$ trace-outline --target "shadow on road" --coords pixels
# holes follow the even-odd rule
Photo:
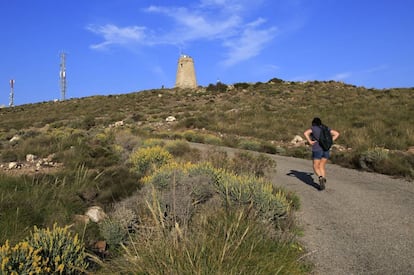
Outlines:
[[[293,170],[286,174],[289,176],[293,176],[297,178],[306,184],[313,187],[318,190],[320,189],[319,185],[316,183],[314,181],[312,177],[313,173],[304,172]]]

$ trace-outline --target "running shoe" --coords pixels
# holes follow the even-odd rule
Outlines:
[[[326,178],[325,178],[321,176],[319,178],[320,190],[324,190],[326,186]]]

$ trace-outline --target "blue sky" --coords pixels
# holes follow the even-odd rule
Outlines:
[[[9,80],[14,79],[15,105],[60,99],[59,73],[60,53],[66,52],[67,98],[76,98],[97,95],[121,94],[150,89],[174,86],[178,59],[181,54],[191,55],[194,59],[198,85],[206,86],[219,80],[227,84],[242,82],[265,82],[275,77],[290,81],[335,80],[368,88],[379,88],[414,87],[414,1],[408,0],[199,0],[192,1],[100,0],[0,0],[0,105],[8,106],[10,89]]]

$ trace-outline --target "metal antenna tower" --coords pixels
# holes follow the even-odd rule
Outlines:
[[[11,79],[10,82],[10,90],[9,103],[9,107],[14,107],[14,86],[15,80]]]
[[[65,100],[66,92],[66,55],[63,51],[60,55],[60,61],[61,59],[60,68],[60,80],[61,96],[61,100],[63,101]]]

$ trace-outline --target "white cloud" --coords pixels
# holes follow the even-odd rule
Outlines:
[[[344,73],[339,73],[335,75],[332,77],[331,78],[332,80],[336,80],[338,81],[346,79],[352,76],[352,73],[350,72],[342,72]]]
[[[171,44],[180,44],[201,39],[211,40],[226,37],[232,34],[241,23],[241,18],[236,15],[227,16],[223,19],[212,19],[208,13],[204,13],[200,10],[191,10],[183,7],[177,8],[170,8],[164,7],[152,6],[145,10],[154,13],[159,13],[171,18],[174,20],[174,26],[167,34],[161,34],[158,38],[160,42]]]
[[[380,66],[370,68],[363,71],[365,73],[376,73],[376,72],[385,70],[389,67],[386,65],[378,65]]]
[[[272,40],[275,36],[277,32],[277,27],[272,27],[265,29],[258,29],[258,27],[265,21],[261,18],[252,23],[247,24],[245,29],[239,36],[224,42],[224,46],[228,48],[227,58],[222,62],[226,66],[231,66],[242,61],[246,60],[258,55],[268,42]]]
[[[257,0],[252,3],[254,1],[248,0],[201,0],[200,3],[200,8],[208,8],[219,9],[225,12],[230,12],[234,13],[237,12],[239,13],[250,9],[250,8],[259,6],[261,1],[263,0]]]
[[[104,42],[98,44],[94,44],[90,46],[93,49],[102,49],[106,48],[110,45],[126,45],[132,43],[142,42],[146,38],[145,31],[146,27],[132,26],[121,28],[111,24],[100,26],[90,25],[86,28],[92,32],[102,36],[104,38]]]
[[[104,41],[102,43],[91,45],[91,49],[104,49],[113,45],[130,46],[138,43],[145,45],[167,44],[182,47],[187,47],[191,42],[208,41],[216,41],[228,51],[224,53],[225,59],[222,63],[227,66],[233,65],[259,55],[268,42],[272,40],[276,35],[278,29],[274,26],[265,27],[266,19],[259,18],[252,21],[244,18],[243,12],[253,8],[251,1],[243,0],[200,0],[200,2],[188,7],[150,6],[143,11],[150,13],[162,15],[172,19],[172,24],[167,26],[169,29],[161,33],[151,29],[150,26],[145,27],[141,26],[134,26],[120,27],[110,24],[102,26],[89,26],[87,29],[103,37]],[[253,4],[257,6],[257,1]]]

